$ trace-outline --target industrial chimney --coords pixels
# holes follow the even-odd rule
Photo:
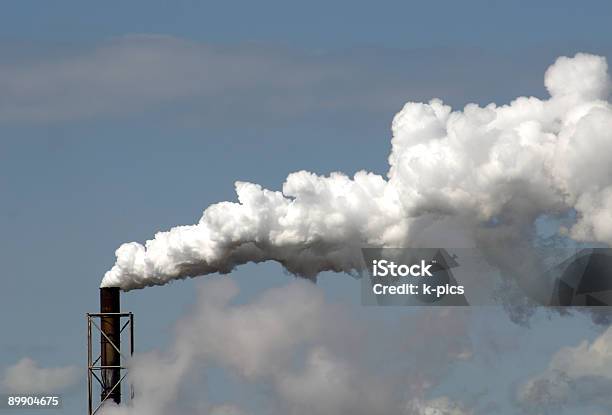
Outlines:
[[[100,312],[102,315],[100,321],[101,337],[100,349],[101,353],[101,378],[102,382],[101,389],[101,400],[109,399],[119,404],[121,401],[121,387],[120,383],[121,373],[120,345],[121,341],[120,334],[121,329],[120,324],[120,291],[118,287],[105,287],[100,289]]]
[[[120,404],[122,397],[122,383],[128,383],[128,391],[126,395],[129,399],[133,398],[134,392],[127,376],[126,360],[122,363],[122,354],[126,359],[134,354],[134,317],[132,312],[122,312],[120,308],[120,287],[102,287],[100,291],[100,311],[95,313],[86,313],[87,320],[88,396],[88,415],[95,415],[100,408],[108,401]],[[95,384],[100,386],[100,397],[99,402],[95,402]],[[98,351],[96,336],[95,331],[99,332],[100,341]],[[125,353],[121,351],[122,335],[124,336]]]

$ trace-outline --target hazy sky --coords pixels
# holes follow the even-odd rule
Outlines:
[[[114,251],[123,241],[143,241],[174,225],[194,223],[208,204],[234,198],[234,180],[249,180],[277,190],[289,172],[305,169],[319,173],[341,171],[351,174],[360,169],[383,173],[387,170],[391,119],[406,101],[438,97],[457,108],[469,102],[506,102],[519,95],[546,96],[542,74],[557,56],[584,51],[612,58],[612,3],[604,1],[476,2],[241,2],[149,1],[89,3],[74,1],[5,1],[0,20],[0,211],[2,282],[0,293],[0,371],[27,356],[45,367],[78,365],[83,380],[65,393],[66,415],[85,411],[85,312],[97,309],[99,280],[114,261]],[[477,359],[459,364],[442,382],[438,393],[465,397],[482,411],[490,402],[498,405],[493,413],[520,414],[512,399],[516,385],[545,369],[556,350],[595,338],[603,329],[591,326],[586,317],[536,318],[529,329],[512,325],[502,310],[476,313],[470,322]],[[136,313],[137,351],[164,347],[170,337],[170,326],[193,304],[198,279],[124,294],[123,307]],[[241,287],[240,299],[247,301],[261,291],[290,279],[277,264],[247,265],[232,274]],[[319,281],[329,299],[353,304],[359,314],[359,284],[350,277],[323,275]],[[227,380],[211,377],[209,388],[228,399]],[[561,413],[595,415],[597,407],[569,407]],[[411,314],[411,310],[376,311],[392,318]],[[519,346],[509,341],[518,335],[524,340]]]

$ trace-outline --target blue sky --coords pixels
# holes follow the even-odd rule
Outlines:
[[[387,170],[391,119],[406,101],[440,97],[457,108],[469,103],[506,102],[519,95],[545,96],[543,72],[556,56],[588,51],[612,58],[612,3],[604,1],[475,2],[194,2],[106,2],[102,3],[5,1],[0,19],[0,207],[2,282],[0,324],[7,333],[0,338],[0,371],[26,355],[46,366],[75,364],[85,368],[85,312],[96,310],[99,280],[114,261],[114,250],[123,242],[148,240],[157,230],[195,222],[209,203],[234,199],[233,181],[248,180],[278,190],[287,174],[303,168],[318,173],[341,171],[351,174],[360,169],[383,173]],[[458,394],[467,375],[475,385],[469,393],[488,390],[502,413],[517,413],[508,395],[512,385],[534,372],[517,370],[518,363],[527,361],[534,371],[545,367],[553,351],[595,336],[602,328],[591,327],[585,317],[540,319],[530,328],[514,327],[501,310],[474,319],[472,330],[477,333],[483,318],[527,339],[506,359],[503,354],[455,370],[440,388]],[[190,280],[124,295],[124,306],[136,313],[138,350],[164,347],[174,321],[191,306],[198,280]],[[282,284],[288,278],[276,263],[244,266],[232,274],[242,287],[241,297],[246,301],[264,288]],[[330,298],[359,306],[358,283],[347,276],[323,275],[320,284]],[[82,413],[85,407],[85,377],[66,397],[66,414]],[[389,319],[411,310],[392,310]],[[593,415],[574,409],[564,413]],[[492,379],[491,371],[508,374]]]
[[[133,33],[169,33],[194,40],[220,42],[263,42],[319,47],[338,47],[371,46],[402,48],[413,48],[471,46],[503,49],[539,45],[582,43],[589,45],[604,42],[610,30],[607,23],[611,5],[605,1],[590,1],[586,4],[567,1],[545,1],[536,3],[525,1],[508,2],[479,0],[466,3],[440,1],[424,2],[381,1],[377,3],[340,1],[332,2],[296,2],[268,1],[252,3],[236,1],[216,2],[180,1],[172,2],[133,1],[129,3],[117,2],[93,5],[75,1],[63,1],[52,6],[43,7],[36,1],[16,1],[5,7],[1,35],[12,40],[45,40],[77,42]]]

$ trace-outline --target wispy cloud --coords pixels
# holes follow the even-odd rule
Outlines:
[[[311,54],[297,54],[289,50],[252,45],[232,46],[217,46],[165,36],[134,35],[119,38],[73,55],[21,63],[6,63],[0,66],[0,119],[25,121],[66,120],[98,116],[113,116],[146,110],[165,105],[198,105],[206,111],[218,112],[222,106],[242,111],[266,111],[289,114],[306,110],[312,106],[333,108],[368,105],[372,98],[364,99],[364,93],[352,93],[356,76],[363,77],[363,69],[355,68],[354,72],[344,63],[334,62],[328,57]],[[338,94],[330,91],[348,83],[351,91]]]
[[[593,405],[598,404],[610,409],[612,408],[612,398],[610,398],[610,391],[612,387],[612,327],[607,330],[591,343],[586,340],[574,347],[566,347],[560,350],[553,356],[547,369],[542,373],[530,379],[521,386],[518,391],[518,399],[524,406],[538,409],[579,406],[585,404]]]
[[[75,385],[79,378],[79,371],[76,366],[54,367],[43,368],[34,360],[26,357],[4,370],[1,384],[4,391],[14,393],[51,393],[64,391]]]
[[[322,51],[250,43],[230,45],[213,44],[160,35],[127,35],[77,49],[52,45],[21,45],[18,53],[4,43],[0,49],[0,122],[65,121],[104,117],[121,117],[157,110],[193,114],[208,121],[232,122],[238,119],[256,119],[261,116],[275,121],[314,113],[343,111],[351,114],[368,112],[391,113],[408,100],[420,100],[438,96],[452,103],[495,98],[508,82],[515,87],[509,97],[516,96],[516,87],[535,81],[530,85],[540,85],[541,68],[523,72],[520,82],[511,76],[517,66],[535,63],[530,59],[516,60],[509,56],[502,57],[476,50],[451,50],[439,49],[405,50],[367,49]]]

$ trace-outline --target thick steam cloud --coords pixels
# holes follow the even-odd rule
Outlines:
[[[425,103],[408,102],[392,122],[392,147],[387,178],[361,170],[352,178],[338,172],[324,177],[304,171],[289,174],[280,192],[268,190],[254,183],[236,182],[237,203],[223,202],[208,206],[198,224],[178,227],[157,234],[143,245],[135,242],[124,244],[116,251],[117,262],[104,276],[101,286],[118,286],[125,290],[164,284],[172,280],[218,272],[227,273],[239,264],[272,260],[279,262],[291,273],[313,279],[322,271],[357,272],[362,266],[360,248],[365,246],[442,247],[474,247],[491,245],[491,239],[505,238],[525,242],[534,237],[534,221],[541,215],[575,214],[574,224],[558,231],[576,240],[597,242],[612,245],[612,108],[609,101],[610,83],[605,58],[579,53],[572,58],[560,57],[546,72],[544,81],[551,98],[519,97],[507,105],[490,104],[484,107],[469,103],[462,111],[454,111],[438,99]]]

